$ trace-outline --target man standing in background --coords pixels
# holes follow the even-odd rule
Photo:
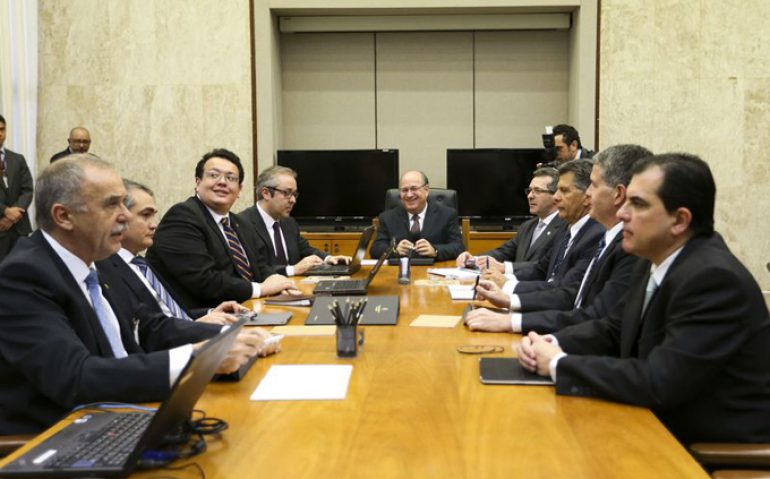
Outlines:
[[[6,119],[0,114],[0,252],[0,262],[10,252],[19,237],[25,236],[31,233],[31,226],[27,212],[33,196],[33,180],[26,162],[23,156],[10,150],[5,149],[4,144],[6,136]]]

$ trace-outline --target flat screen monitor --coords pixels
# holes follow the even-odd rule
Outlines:
[[[457,190],[460,216],[492,221],[529,216],[528,202],[524,191],[531,180],[533,172],[537,164],[543,161],[544,149],[448,149],[446,167],[447,188]]]
[[[386,189],[398,187],[398,150],[277,150],[277,165],[290,167],[298,173],[298,188],[301,194],[292,212],[292,216],[300,222],[354,220],[370,220],[383,210]]]

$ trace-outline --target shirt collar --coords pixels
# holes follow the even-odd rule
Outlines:
[[[91,267],[94,264],[89,265],[72,253],[62,245],[52,236],[45,231],[41,230],[44,238],[64,263],[67,268],[75,280],[79,283],[84,282],[90,272]]]
[[[216,212],[210,208],[204,203],[201,200],[201,202],[218,225],[222,223],[221,222],[222,218],[229,218],[229,213],[224,215],[222,215]],[[200,201],[200,197],[196,195],[196,196]]]
[[[131,262],[136,255],[135,255],[128,250],[124,248],[121,248],[118,253],[118,254],[127,264],[131,264]]]
[[[588,214],[586,214],[582,217],[570,227],[570,235],[573,240],[582,228],[587,222],[591,216]]]
[[[619,221],[618,223],[608,230],[606,231],[605,236],[605,245],[609,245],[623,229],[623,222]]]
[[[423,219],[424,220],[428,206],[427,200],[424,207],[417,215],[422,223]],[[407,212],[407,213],[408,217],[411,222],[413,215],[414,214]]]
[[[257,201],[256,205],[260,215],[268,230],[272,230],[273,224],[277,222],[275,219],[262,209],[260,204]]]
[[[684,246],[682,246],[670,254],[661,264],[657,266],[653,264],[651,267],[651,274],[654,278],[657,285],[661,285],[668,271],[672,264],[681,252]]]
[[[544,223],[546,226],[550,224],[558,214],[558,209],[556,209],[550,214],[546,217],[539,220]]]

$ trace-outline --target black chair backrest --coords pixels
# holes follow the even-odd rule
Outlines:
[[[429,191],[428,200],[430,202],[435,202],[452,208],[458,213],[458,198],[457,191],[452,189],[431,188]],[[398,188],[393,188],[386,191],[385,202],[385,210],[386,210],[396,207],[401,204],[399,190]]]

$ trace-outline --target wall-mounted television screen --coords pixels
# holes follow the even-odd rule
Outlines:
[[[298,173],[298,188],[301,194],[292,212],[292,216],[301,223],[309,223],[331,221],[369,221],[383,210],[386,189],[398,187],[398,150],[277,150],[277,164],[289,167]]]
[[[524,191],[531,180],[533,172],[537,164],[543,161],[544,149],[448,149],[446,167],[447,188],[457,190],[460,216],[473,218],[475,223],[488,221],[493,222],[520,219],[529,215],[528,202]]]

